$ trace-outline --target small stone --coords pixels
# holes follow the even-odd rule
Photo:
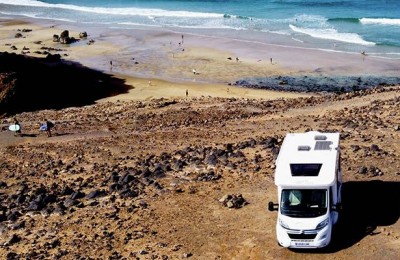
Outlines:
[[[15,234],[13,234],[9,241],[6,243],[9,245],[15,244],[21,241],[21,237]]]
[[[184,258],[191,258],[189,257],[193,256],[193,254],[189,252],[190,253],[185,253],[181,256]]]
[[[380,151],[380,149],[378,145],[374,144],[372,144],[370,148],[372,152],[373,151]]]
[[[231,195],[225,195],[218,201],[222,203],[230,199]]]

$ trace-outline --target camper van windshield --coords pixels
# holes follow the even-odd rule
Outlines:
[[[314,190],[308,189],[283,189],[281,196],[281,214],[291,217],[304,218],[311,218],[321,216],[326,214],[328,205],[327,190],[325,189],[320,189]]]

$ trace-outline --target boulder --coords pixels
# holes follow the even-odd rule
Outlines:
[[[88,34],[87,36],[87,32],[83,31],[85,32],[80,32],[79,34],[79,38],[83,39],[81,38],[87,38]]]
[[[69,38],[69,31],[68,30],[64,30],[60,35],[60,38]]]
[[[63,44],[69,44],[73,43],[77,41],[74,37],[70,37],[69,35],[69,31],[68,30],[64,30],[60,35],[59,42]]]
[[[46,60],[50,62],[59,62],[61,59],[61,55],[59,54],[54,54],[48,53],[46,57]]]
[[[55,34],[53,36],[53,42],[59,42],[60,40],[59,36]]]
[[[230,195],[225,195],[218,201],[224,204],[223,205],[229,208],[240,208],[248,204],[248,202],[243,198],[242,194],[231,194],[233,195],[228,194]]]

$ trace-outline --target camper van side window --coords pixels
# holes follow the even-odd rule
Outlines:
[[[311,176],[313,177],[318,176],[321,168],[322,164],[290,164],[291,174],[291,175],[295,177],[306,176]]]

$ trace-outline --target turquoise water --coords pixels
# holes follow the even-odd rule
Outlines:
[[[311,0],[307,1],[291,0],[257,0],[253,1],[223,0],[117,0],[113,1],[95,0],[80,1],[76,0],[49,0],[45,1],[25,0],[0,0],[0,16],[21,15],[35,18],[56,19],[65,21],[98,24],[103,24],[110,27],[128,27],[140,25],[171,28],[177,30],[202,30],[207,29],[209,34],[223,30],[230,32],[234,31],[239,32],[265,34],[265,38],[277,37],[285,40],[285,44],[305,44],[317,48],[332,49],[346,51],[354,51],[365,50],[378,56],[394,59],[400,59],[400,0]]]

